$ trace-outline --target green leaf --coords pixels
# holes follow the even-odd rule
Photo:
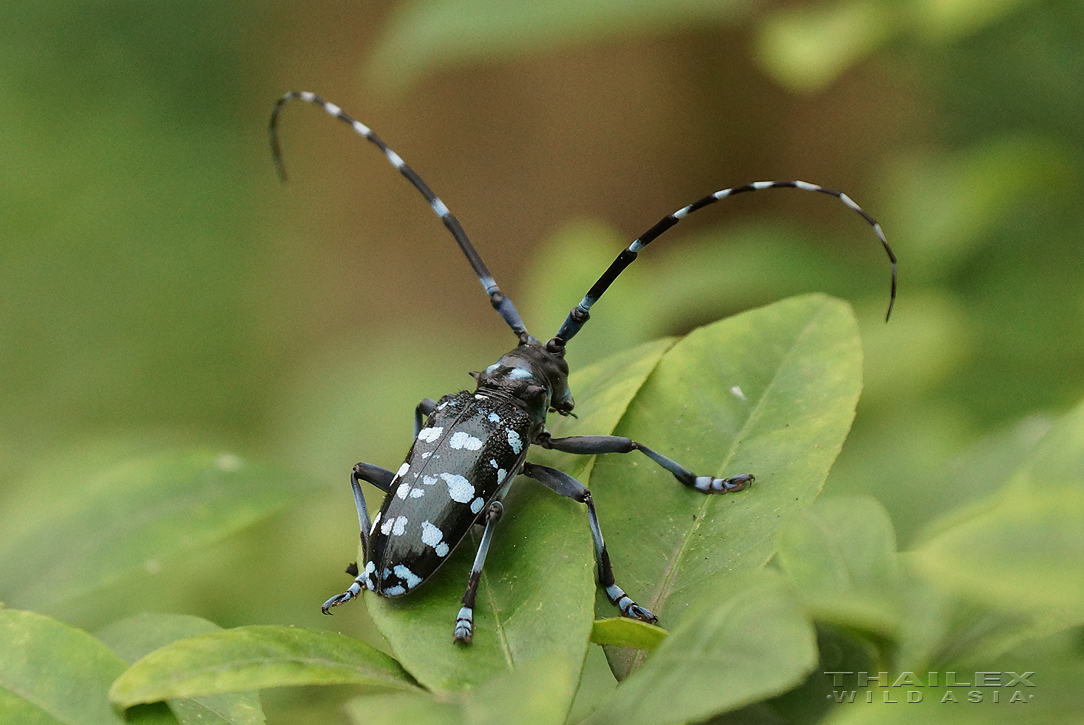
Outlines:
[[[205,633],[222,631],[219,626],[205,619],[189,615],[145,613],[114,623],[96,633],[99,639],[131,665],[148,654],[177,640]],[[181,725],[200,724],[215,725],[219,723],[240,725],[265,723],[265,719],[257,691],[169,700],[168,705]]]
[[[242,627],[203,634],[171,643],[141,659],[116,680],[109,692],[110,698],[118,706],[126,708],[136,704],[290,685],[361,684],[412,690],[417,686],[394,660],[366,644],[347,636],[309,629],[266,625]]]
[[[1084,401],[1063,418],[1039,441],[1034,450],[1014,473],[1007,485],[1011,487],[1055,491],[1067,486],[1084,488]]]
[[[575,692],[579,671],[577,663],[558,657],[542,657],[514,670],[501,673],[475,688],[444,696],[439,701],[428,695],[411,693],[358,698],[347,704],[347,713],[352,722],[362,725],[395,724],[407,722],[417,725],[504,725],[509,722],[518,725],[561,725],[568,715],[568,706]]]
[[[918,570],[937,585],[947,587],[963,597],[1016,611],[1041,611],[1055,608],[1072,613],[1063,618],[1067,625],[1084,615],[1084,403],[1059,422],[1043,439],[997,495],[965,511],[954,514],[934,529],[940,531],[915,552],[914,561]]]
[[[858,628],[886,637],[894,637],[901,617],[895,603],[899,597],[900,574],[897,562],[895,537],[889,516],[881,504],[870,498],[833,498],[819,501],[783,528],[777,559],[786,575],[802,594],[808,608],[816,620],[852,628]]]
[[[777,533],[785,517],[810,505],[819,493],[850,427],[861,386],[862,353],[855,320],[848,305],[820,294],[794,298],[732,317],[689,334],[666,354],[631,404],[614,433],[636,439],[675,459],[697,474],[720,476],[753,473],[757,484],[737,494],[707,496],[677,484],[671,475],[653,463],[635,455],[598,457],[587,483],[591,489],[618,582],[635,601],[657,613],[663,627],[671,630],[689,604],[701,598],[717,577],[763,566],[775,552]],[[610,648],[607,656],[620,680],[644,655]],[[600,594],[596,611],[600,617],[613,616],[613,607]],[[589,428],[568,426],[566,432],[589,433]]]
[[[757,57],[765,71],[792,90],[809,92],[823,89],[835,81],[851,66],[865,59],[900,34],[913,34],[926,41],[952,41],[975,32],[1031,0],[836,0],[827,1],[784,9],[768,16],[759,29],[757,40]]]
[[[12,605],[46,610],[73,599],[86,596],[140,570],[159,571],[169,558],[224,538],[282,509],[303,491],[294,473],[278,467],[250,462],[227,452],[173,452],[133,458],[82,477],[60,470],[53,490],[62,491],[61,498],[38,516],[5,522],[0,532],[0,597]]]
[[[659,627],[636,620],[622,617],[595,620],[591,635],[591,641],[596,644],[616,646],[638,649],[648,651],[654,651],[667,636],[667,632]]]
[[[855,700],[838,705],[824,721],[825,725],[908,725],[912,723],[937,723],[941,725],[1040,725],[1080,722],[1084,699],[1081,695],[1080,683],[1084,677],[1084,659],[1081,655],[1078,632],[1065,632],[1025,644],[1001,655],[972,661],[971,665],[952,663],[936,667],[936,684],[930,685],[930,676],[923,670],[913,672],[914,680],[926,686],[890,686],[903,672],[890,673],[887,687],[878,685],[877,679],[871,679],[869,695],[858,690]],[[855,690],[856,675],[842,677],[844,687],[834,687],[833,696],[848,698]],[[964,686],[945,686],[949,671],[955,679]],[[976,687],[976,677],[983,677],[990,685]],[[1014,682],[1018,675],[1025,675],[1024,679]]]
[[[388,86],[405,86],[434,66],[522,56],[526,54],[552,50],[555,46],[597,41],[603,37],[656,34],[663,30],[685,27],[701,27],[704,23],[735,19],[741,16],[751,4],[746,0],[642,0],[632,4],[618,0],[602,0],[586,3],[575,0],[541,0],[525,3],[514,0],[416,0],[398,6],[387,21],[386,30],[373,55],[368,71],[371,81]]]
[[[757,36],[757,58],[763,68],[776,80],[793,90],[809,92],[821,90],[835,81],[845,69],[868,56],[897,32],[901,24],[900,12],[894,4],[884,2],[846,0],[842,2],[823,2],[806,6],[789,7],[770,16],[762,23]]]
[[[1084,611],[1084,490],[1078,485],[1057,490],[1048,488],[1035,491],[1013,489],[1000,496],[995,506],[975,517],[941,533],[916,552],[916,562],[923,574],[933,582],[951,589],[961,596],[1017,611],[1063,609],[1074,613],[1064,618],[1066,625],[1080,621]]]
[[[36,613],[11,609],[0,609],[0,723],[31,723],[77,725],[93,725],[124,722],[113,709],[106,695],[111,682],[125,670],[125,663],[105,645],[85,632]]]
[[[697,721],[779,694],[800,683],[817,663],[816,633],[787,584],[777,575],[762,570],[716,582],[639,670],[620,684],[610,701],[598,709],[587,724],[659,725]]]
[[[482,576],[475,613],[475,635],[470,648],[452,644],[452,630],[477,545],[477,537],[468,537],[430,581],[409,597],[393,601],[365,595],[369,611],[404,667],[423,685],[432,690],[453,690],[480,684],[499,673],[548,654],[574,662],[583,662],[593,621],[595,570],[592,542],[584,506],[524,479],[515,483],[505,501],[505,513],[499,525]],[[598,432],[610,432],[629,402],[672,341],[664,340],[650,343],[579,371],[572,379],[579,422]],[[581,455],[562,469],[576,476],[592,459]],[[551,463],[556,458],[537,456]]]

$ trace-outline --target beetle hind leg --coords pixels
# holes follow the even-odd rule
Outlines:
[[[597,513],[589,490],[573,477],[554,468],[530,463],[524,463],[523,474],[538,481],[554,492],[585,504],[588,510],[589,522],[594,542],[599,584],[603,587],[607,597],[618,609],[623,616],[653,624],[658,621],[657,616],[648,609],[639,605],[629,597],[623,589],[616,584],[612,567],[601,531]]]
[[[489,505],[484,516],[485,527],[470,575],[467,588],[462,599],[462,606],[457,616],[452,641],[470,645],[473,635],[473,612],[482,569],[491,543],[495,527],[503,512],[503,505],[498,501],[494,501]]]
[[[360,481],[367,481],[385,492],[389,491],[395,474],[378,466],[361,462],[353,467],[350,478],[351,487],[358,515],[362,552],[368,555],[370,530],[372,525],[361,487]],[[346,570],[356,575],[355,581],[348,590],[327,600],[321,607],[323,614],[330,614],[330,609],[343,604],[359,596],[362,588],[372,588],[371,580],[372,568],[367,565],[366,570],[359,573],[355,562]]]

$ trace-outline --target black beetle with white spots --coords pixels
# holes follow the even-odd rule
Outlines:
[[[459,244],[495,308],[518,338],[518,346],[476,376],[477,389],[422,401],[415,409],[415,440],[402,465],[394,472],[365,462],[354,466],[350,479],[360,524],[364,564],[349,571],[357,577],[348,589],[323,603],[324,613],[359,596],[363,589],[387,598],[405,596],[434,574],[475,523],[485,526],[453,629],[454,641],[469,645],[473,635],[473,611],[482,568],[503,508],[501,501],[514,477],[521,474],[585,505],[594,542],[598,579],[609,600],[627,617],[654,623],[657,616],[634,601],[615,581],[591,492],[576,479],[556,469],[525,461],[529,445],[582,455],[640,451],[672,474],[680,483],[702,494],[722,494],[744,490],[754,482],[753,474],[743,473],[722,478],[692,473],[677,462],[637,441],[610,435],[553,438],[544,426],[548,412],[569,416],[575,404],[569,389],[565,345],[589,319],[589,311],[610,285],[649,243],[694,211],[736,194],[774,188],[792,188],[834,196],[869,222],[891,260],[892,282],[888,315],[896,294],[896,260],[878,223],[844,193],[801,181],[762,181],[717,191],[668,215],[625,248],[570,313],[556,334],[544,344],[528,333],[512,301],[502,293],[457,220],[420,177],[369,128],[313,93],[290,91],[275,104],[269,126],[273,156],[281,178],[286,179],[277,134],[278,119],[283,106],[295,98],[318,105],[375,145],[422,195]],[[370,522],[360,482],[367,481],[388,494],[376,518]]]

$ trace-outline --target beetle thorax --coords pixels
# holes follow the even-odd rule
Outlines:
[[[548,411],[553,410],[563,415],[570,413],[575,405],[567,384],[568,366],[563,355],[548,351],[536,340],[531,338],[503,356],[478,376],[477,392],[484,395],[509,400],[529,414],[535,423],[544,423]]]

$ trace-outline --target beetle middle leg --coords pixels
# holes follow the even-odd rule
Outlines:
[[[543,431],[535,442],[543,448],[575,454],[591,455],[606,453],[627,453],[639,450],[671,473],[680,483],[703,493],[726,493],[740,491],[752,484],[755,479],[752,474],[744,474],[722,479],[709,476],[696,475],[675,461],[634,440],[625,437],[606,435],[575,436],[560,438],[552,438],[548,432]]]
[[[498,501],[493,501],[488,507],[484,515],[485,527],[470,575],[467,587],[462,599],[462,606],[458,613],[455,625],[453,641],[470,644],[473,634],[473,612],[482,569],[492,540],[494,529],[503,512],[503,505]]]
[[[599,581],[611,603],[618,607],[623,616],[654,624],[658,619],[651,611],[637,604],[616,584],[612,568],[590,491],[573,477],[557,469],[532,463],[524,463],[522,474],[538,481],[554,492],[585,504],[587,506],[590,526],[594,541],[598,576]]]

